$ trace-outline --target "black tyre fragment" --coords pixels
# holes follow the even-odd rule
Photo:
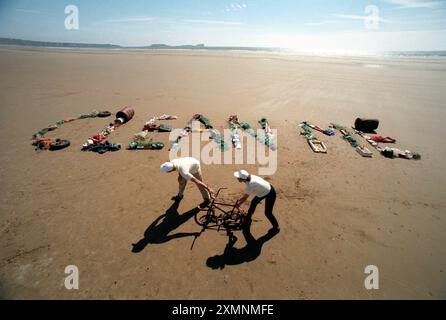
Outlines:
[[[60,150],[68,147],[69,145],[70,147],[70,141],[66,140],[57,139],[56,141],[51,143],[49,147],[49,150],[52,151]]]

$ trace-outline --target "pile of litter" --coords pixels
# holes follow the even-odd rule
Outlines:
[[[131,150],[158,150],[164,148],[164,144],[161,142],[154,142],[150,140],[146,140],[149,138],[149,132],[146,130],[144,130],[140,132],[136,134],[135,134],[131,142],[126,149]]]
[[[314,129],[328,136],[332,136],[335,135],[335,130],[339,130],[342,135],[341,138],[346,141],[355,149],[357,153],[363,157],[371,158],[373,156],[373,152],[359,142],[359,137],[362,137],[382,155],[388,158],[401,158],[418,160],[421,159],[421,154],[407,150],[401,150],[396,148],[382,147],[378,143],[396,143],[396,139],[388,136],[375,135],[371,136],[360,130],[358,127],[368,132],[372,132],[376,134],[375,130],[379,127],[379,120],[375,119],[371,119],[357,118],[355,121],[355,126],[352,127],[353,133],[345,126],[331,122],[327,130],[309,123],[305,121],[300,123],[299,126],[302,129],[301,134],[306,136],[308,142],[313,151],[319,153],[326,153],[327,148],[324,143],[318,140],[314,135],[311,129]]]
[[[185,126],[180,133],[171,143],[169,149],[169,151],[177,151],[179,147],[179,143],[181,139],[188,136],[189,132],[191,132],[191,127],[189,126]]]
[[[100,154],[110,151],[117,151],[121,149],[121,144],[114,144],[107,141],[109,135],[122,125],[126,123],[132,119],[135,113],[131,107],[126,106],[121,110],[116,113],[116,117],[115,121],[107,126],[97,135],[88,138],[86,143],[84,143],[81,149],[83,151],[89,151],[96,152]]]
[[[192,124],[193,121],[199,121],[204,127],[204,129],[197,129],[201,132],[209,132],[210,136],[210,139],[214,141],[219,146],[221,151],[225,151],[229,149],[228,148],[224,140],[218,131],[214,129],[209,119],[203,115],[199,114],[195,114],[187,124],[182,130],[178,136],[172,141],[170,146],[169,151],[176,151],[179,147],[179,143],[182,138],[187,137],[189,133],[193,131]]]
[[[195,114],[192,118],[191,121],[198,121],[203,124],[206,129],[213,129],[213,127],[209,119],[203,115],[199,114]]]
[[[301,135],[304,135],[306,138],[308,143],[312,150],[316,153],[327,153],[327,149],[326,145],[315,136],[314,135],[312,131],[311,127],[309,123],[305,121],[304,121],[299,124],[299,126],[301,129]]]
[[[139,133],[135,134],[131,142],[126,149],[131,150],[159,150],[164,148],[164,143],[160,142],[153,142],[152,139],[149,139],[149,132],[157,131],[160,132],[170,132],[173,130],[173,126],[163,124],[157,125],[156,121],[161,120],[175,120],[179,117],[172,115],[168,115],[164,114],[160,116],[155,116],[145,123],[144,127]]]
[[[238,131],[239,123],[237,115],[231,115],[230,117],[229,115],[228,122],[229,128],[231,131],[231,140],[233,145],[235,149],[241,149],[242,146],[241,145],[240,136]]]
[[[54,151],[63,149],[69,146],[71,141],[67,140],[56,139],[44,138],[38,138],[33,141],[33,144],[36,148],[36,150],[47,150]]]
[[[390,158],[401,158],[419,160],[421,159],[421,154],[407,150],[402,150],[395,148],[385,147],[381,147],[378,142],[383,143],[396,143],[396,139],[390,137],[374,136],[369,136],[365,133],[361,131],[357,130],[353,127],[356,133],[363,138],[379,152],[385,157]]]
[[[112,151],[117,151],[121,149],[121,145],[119,144],[113,144],[106,140],[102,142],[83,146],[82,151],[87,151],[96,152],[100,154],[107,153],[105,152]]]
[[[264,134],[257,134],[257,133],[249,123],[245,122],[239,123],[237,119],[237,125],[251,136],[261,143],[267,145],[270,149],[274,151],[277,150],[277,147],[273,140],[274,140],[274,136],[270,127],[269,124],[268,120],[266,118],[262,118],[262,119],[258,121],[264,131]]]
[[[64,149],[70,145],[70,143],[68,140],[60,139],[56,139],[44,138],[45,134],[51,131],[55,130],[61,126],[66,123],[72,122],[76,120],[100,117],[100,118],[109,116],[112,114],[107,111],[98,112],[100,111],[93,110],[91,113],[81,114],[76,118],[70,118],[57,121],[56,123],[40,130],[32,136],[32,145],[36,147],[36,150],[50,150],[52,151]]]
[[[335,135],[335,130],[331,124],[327,129],[324,129],[318,126],[313,124],[307,123],[307,125],[311,128],[320,132],[328,136],[332,136]]]
[[[178,117],[174,115],[170,115],[164,114],[160,116],[155,116],[145,123],[144,127],[143,127],[142,131],[152,131],[167,132],[171,132],[173,129],[173,127],[168,125],[164,125],[162,124],[158,126],[156,122],[156,121],[163,120],[174,120],[178,119]]]
[[[208,131],[210,135],[210,139],[214,141],[220,148],[221,151],[225,151],[229,149],[219,132],[215,129],[213,127],[209,119],[206,117],[200,114],[195,114],[192,119],[191,121],[198,121],[205,126],[205,130],[202,131]]]
[[[371,157],[374,155],[373,154],[369,149],[364,146],[359,144],[357,139],[352,132],[348,131],[346,127],[334,124],[331,124],[340,131],[343,139],[350,143],[350,144],[358,153],[359,154],[364,157]]]
[[[262,142],[266,145],[270,147],[273,151],[277,149],[277,148],[273,141],[274,137],[273,132],[272,134],[272,129],[270,128],[268,120],[266,118],[262,118],[262,119],[258,121],[264,131],[265,135],[263,137],[261,136],[257,136],[258,140]]]

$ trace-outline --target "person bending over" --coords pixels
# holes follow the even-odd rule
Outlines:
[[[273,209],[276,198],[276,193],[273,186],[265,180],[260,177],[250,174],[245,169],[240,171],[234,172],[234,176],[241,182],[246,183],[247,187],[247,191],[237,202],[236,208],[238,208],[252,195],[254,195],[247,213],[247,219],[245,228],[249,229],[252,221],[252,216],[254,213],[258,204],[265,199],[265,215],[272,225],[271,232],[278,233],[280,230],[279,225],[273,214]]]
[[[197,186],[202,195],[204,201],[198,206],[202,209],[208,207],[210,203],[210,194],[214,193],[213,189],[203,182],[200,163],[197,159],[190,157],[184,157],[182,158],[178,158],[171,161],[163,163],[160,167],[161,172],[169,173],[174,171],[178,172],[179,191],[177,195],[172,198],[172,200],[179,201],[183,199],[184,195],[184,191],[188,181],[194,182]]]

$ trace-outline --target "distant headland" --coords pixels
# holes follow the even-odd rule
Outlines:
[[[60,48],[83,48],[106,49],[143,49],[152,50],[166,49],[170,50],[174,49],[201,50],[232,50],[255,51],[278,51],[278,48],[258,47],[249,47],[227,46],[207,46],[203,44],[191,45],[178,45],[174,46],[163,44],[153,44],[145,46],[123,46],[111,44],[105,44],[62,42],[56,42],[40,41],[6,38],[0,38],[0,45],[28,46],[37,47]]]

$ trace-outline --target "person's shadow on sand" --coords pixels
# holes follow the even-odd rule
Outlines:
[[[144,233],[144,238],[133,244],[132,252],[137,253],[142,251],[149,244],[159,244],[167,242],[173,239],[197,235],[197,233],[182,233],[168,234],[187,221],[200,211],[198,207],[191,210],[180,215],[178,209],[180,201],[175,201],[169,209],[155,220],[151,224]]]
[[[255,240],[249,229],[243,229],[243,234],[247,243],[245,247],[241,248],[235,248],[234,245],[236,243],[237,239],[232,232],[228,233],[229,238],[228,242],[222,255],[218,255],[208,258],[206,264],[209,268],[216,269],[223,269],[227,265],[236,265],[255,260],[261,253],[262,247],[264,243],[272,239],[279,231],[271,229],[271,230],[261,237]]]

